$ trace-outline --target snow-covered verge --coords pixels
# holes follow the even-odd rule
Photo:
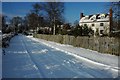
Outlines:
[[[48,46],[55,49],[66,53],[75,57],[86,61],[96,65],[105,67],[110,68],[111,68],[115,71],[118,71],[120,68],[118,66],[118,56],[107,54],[100,53],[96,51],[91,50],[77,47],[74,47],[70,45],[67,45],[54,42],[48,41],[41,39],[30,37],[29,36],[27,37],[35,41],[39,42]]]

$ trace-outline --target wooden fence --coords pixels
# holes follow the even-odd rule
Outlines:
[[[42,39],[49,40],[47,41],[52,41],[63,44],[67,44],[72,45],[76,47],[80,47],[93,50],[103,53],[107,53],[119,56],[120,54],[120,38],[106,37],[82,37],[84,36],[80,37],[81,36],[77,37],[66,35],[47,35],[37,34],[36,37]]]

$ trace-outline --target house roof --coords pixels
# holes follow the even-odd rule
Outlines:
[[[81,22],[92,22],[96,20],[97,21],[109,21],[109,14],[95,14],[91,15],[87,15],[81,18],[80,21]]]

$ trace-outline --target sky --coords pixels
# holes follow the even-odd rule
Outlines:
[[[106,6],[107,8],[109,4],[109,2],[64,2],[65,8],[64,15],[66,22],[68,22],[72,24],[73,24],[75,20],[78,20],[79,22],[80,17],[80,13],[82,12],[86,15],[88,15],[100,13],[108,13]],[[32,8],[32,5],[36,2],[2,2],[2,13],[6,15],[10,18],[15,17],[13,16],[18,16],[23,17],[28,13],[29,13]]]

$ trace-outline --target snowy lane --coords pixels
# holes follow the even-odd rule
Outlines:
[[[28,55],[26,50],[25,49],[24,45],[20,36],[16,36],[11,40],[10,45],[9,47],[5,49],[5,53],[6,55],[1,56],[3,57],[2,60],[3,58],[2,63],[2,68],[3,66],[2,71],[2,77],[5,78],[28,78],[26,77],[32,78],[36,78],[37,76],[37,78],[41,77],[40,73],[39,73],[37,68],[36,67],[36,66],[31,59],[29,55]]]
[[[43,72],[45,72],[46,76],[44,77],[69,77],[67,78],[72,77],[83,77],[87,78],[98,77],[114,77],[116,76],[117,78],[117,74],[115,71],[115,73],[111,71],[108,71],[111,69],[104,69],[102,66],[102,68],[93,64],[91,64],[82,60],[80,60],[76,58],[75,57],[68,54],[65,54],[65,53],[49,47],[44,45],[45,44],[41,44],[32,40],[28,40],[28,39],[24,37],[23,41],[24,40],[28,42],[24,42],[26,43],[26,46],[29,50],[29,52],[35,60],[37,58],[37,60],[36,60],[38,64],[43,63],[42,67],[44,68]],[[56,66],[56,64],[58,68],[56,69],[53,68],[53,66]],[[40,61],[42,56],[42,59],[43,57],[42,62]],[[41,53],[41,51],[44,51],[45,49],[45,52]],[[31,46],[32,44],[32,48]],[[46,70],[47,68],[47,72]],[[61,70],[58,70],[59,69]],[[53,71],[55,72],[52,72]],[[62,71],[64,72],[61,72]]]
[[[78,59],[75,57],[60,51],[53,48],[47,46],[41,43],[39,43],[24,36],[20,35],[13,38],[13,40],[11,42],[10,47],[6,49],[6,55],[2,58],[4,58],[3,61],[3,72],[4,70],[3,76],[5,77],[34,77],[51,78],[106,78],[117,77],[117,72],[110,70],[112,69],[108,69],[98,66],[97,66],[86,61]],[[17,72],[16,68],[20,69],[16,76],[14,72]],[[27,75],[25,76],[24,76],[23,72],[26,71]],[[28,71],[30,70],[26,70],[30,68],[32,70]],[[10,70],[8,66],[12,67],[11,68]],[[12,74],[9,72],[13,72],[13,73]],[[32,75],[33,75],[34,73],[34,76],[29,76]],[[28,65],[29,66],[27,66],[24,65]],[[16,46],[18,45],[19,47]],[[20,64],[21,63],[23,64]]]

